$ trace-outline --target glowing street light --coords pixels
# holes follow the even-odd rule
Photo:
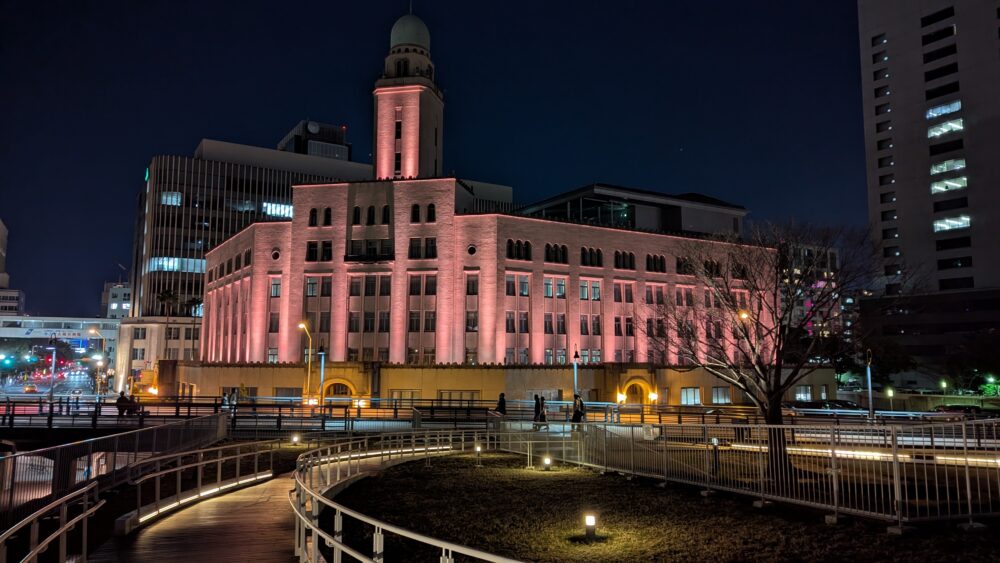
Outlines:
[[[591,540],[596,539],[596,516],[592,514],[587,514],[584,519],[585,519],[586,539]]]
[[[292,444],[298,444],[300,440],[300,438],[299,434],[294,434],[291,436],[291,440]]]
[[[619,392],[618,391],[616,399],[619,404],[626,403],[624,402],[628,399],[627,398],[626,394]]]
[[[305,322],[301,322],[297,325],[299,329],[304,331],[308,338],[307,359],[307,382],[304,393],[305,397],[307,399],[311,391],[311,367],[312,345],[312,341],[311,334]]]
[[[948,384],[946,380],[941,380],[940,384],[942,391],[943,395],[946,391],[948,386]]]
[[[747,320],[751,317],[750,316],[749,312],[746,310],[740,310],[738,313],[739,318],[742,320]]]
[[[546,456],[543,459],[543,466],[545,471],[547,471],[551,470],[552,463],[552,459],[550,457]]]
[[[886,394],[889,399],[890,403],[890,411],[894,411],[893,404],[894,391],[891,387],[886,389]]]
[[[651,391],[648,395],[649,400],[652,404],[653,403],[657,402],[658,398],[658,393]]]
[[[482,448],[479,444],[475,445],[476,459],[476,466],[478,467],[482,467],[481,457],[482,453]]]

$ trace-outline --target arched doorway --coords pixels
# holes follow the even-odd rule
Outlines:
[[[646,394],[643,389],[639,384],[633,383],[626,388],[626,404],[644,404],[646,401]]]
[[[338,379],[336,380],[328,381],[324,387],[324,397],[350,397],[356,394],[356,392],[352,385],[347,380]]]

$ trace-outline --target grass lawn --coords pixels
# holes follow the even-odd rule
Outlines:
[[[658,488],[655,481],[606,475],[572,467],[556,467],[552,471],[526,470],[521,455],[483,454],[483,468],[476,468],[472,454],[435,458],[430,469],[421,461],[402,464],[356,483],[338,495],[337,501],[368,515],[437,538],[525,561],[906,561],[939,561],[1000,560],[994,537],[1000,522],[987,522],[987,530],[967,533],[957,529],[955,523],[924,524],[903,537],[886,535],[886,523],[856,519],[834,526],[824,525],[822,512],[776,504],[762,510],[752,508],[752,498],[719,493],[703,500],[696,488],[679,485]],[[386,561],[435,561],[441,552],[386,533],[385,549]],[[345,537],[349,545],[370,555],[372,528],[345,516]],[[599,542],[584,542],[583,514],[590,512],[597,515]],[[331,529],[332,514],[323,514],[327,530]]]

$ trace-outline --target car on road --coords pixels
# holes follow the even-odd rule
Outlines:
[[[951,413],[976,414],[982,414],[982,408],[975,405],[957,405],[953,404],[951,405],[940,405],[934,408],[934,412]]]
[[[76,396],[80,396],[83,394],[83,390],[79,388],[78,388],[71,390],[71,395]]]
[[[26,393],[37,393],[38,391],[37,386],[34,384],[30,383],[23,385],[23,392]]]

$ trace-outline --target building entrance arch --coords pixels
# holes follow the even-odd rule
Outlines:
[[[651,390],[649,384],[643,379],[636,378],[629,381],[623,386],[627,404],[646,404],[648,401],[648,397]]]
[[[324,397],[347,397],[356,395],[357,393],[356,389],[352,383],[345,379],[335,378],[325,382],[323,394]]]

